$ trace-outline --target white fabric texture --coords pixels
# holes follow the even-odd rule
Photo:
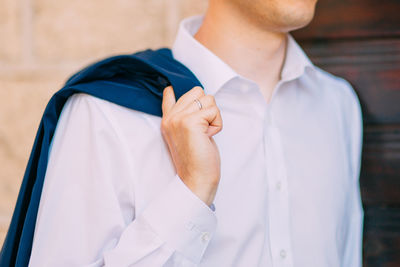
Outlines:
[[[209,266],[254,266],[295,267],[326,266],[361,267],[361,255],[363,216],[359,187],[359,179],[362,139],[362,117],[358,98],[349,83],[314,66],[290,35],[281,80],[274,89],[271,102],[267,104],[257,84],[237,73],[193,37],[204,18],[200,15],[182,20],[172,50],[174,58],[189,67],[204,86],[206,94],[214,95],[223,119],[223,130],[214,137],[219,149],[221,158],[221,178],[215,200],[214,212],[186,186],[177,175],[166,144],[160,132],[160,117],[129,109],[83,93],[73,95],[64,106],[50,150],[50,155],[38,214],[30,263],[30,267],[63,266]]]

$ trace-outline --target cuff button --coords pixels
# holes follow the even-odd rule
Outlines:
[[[201,237],[204,242],[206,242],[210,240],[210,234],[208,232],[204,232],[202,235],[202,237]]]

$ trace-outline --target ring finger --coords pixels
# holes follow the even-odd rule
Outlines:
[[[204,109],[217,105],[216,104],[213,96],[209,95],[205,95],[198,98],[196,99],[201,103],[197,103],[197,101],[193,100],[191,103],[186,105],[181,111],[182,114],[191,114],[191,113],[200,111],[200,109]]]

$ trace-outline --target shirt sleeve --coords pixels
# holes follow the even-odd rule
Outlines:
[[[214,212],[184,184],[177,174],[164,190],[153,199],[149,203],[140,214],[135,214],[135,208],[132,178],[135,174],[129,163],[131,159],[118,131],[94,97],[84,94],[75,94],[69,98],[62,111],[49,152],[49,159],[36,224],[29,267],[64,266],[196,266],[200,261],[207,246],[215,231],[217,222]]]
[[[342,265],[343,267],[347,266],[362,267],[362,254],[363,232],[363,222],[364,214],[360,191],[360,184],[359,182],[361,165],[363,132],[363,123],[361,107],[359,100],[353,88],[347,82],[347,86],[351,95],[350,97],[351,103],[348,113],[350,118],[348,126],[351,130],[350,137],[351,135],[350,149],[352,157],[351,159],[352,175],[349,206],[350,204],[350,216],[348,216],[347,233],[345,244],[344,255]]]

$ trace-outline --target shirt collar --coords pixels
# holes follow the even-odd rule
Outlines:
[[[286,53],[285,59],[282,70],[281,75],[281,80],[286,81],[293,80],[302,76],[307,68],[314,70],[315,68],[314,66],[302,49],[290,34],[288,34]]]
[[[238,75],[233,69],[207,48],[193,37],[201,25],[205,15],[195,15],[182,20],[180,23],[177,35],[175,41],[171,50],[174,58],[179,61],[191,70],[204,87],[206,94],[214,94],[227,82]]]
[[[171,50],[174,58],[191,70],[204,87],[206,94],[214,94],[227,82],[236,77],[244,78],[236,72],[227,64],[202,44],[193,37],[200,27],[204,18],[204,14],[196,15],[183,19],[180,23],[176,38]],[[312,63],[291,35],[288,33],[288,41],[285,59],[281,74],[281,81],[287,81],[292,80],[297,78],[304,74],[306,67],[314,68]]]

